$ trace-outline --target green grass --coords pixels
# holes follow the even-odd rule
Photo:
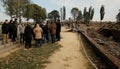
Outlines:
[[[37,48],[33,48],[29,50],[25,51],[27,50],[21,49],[13,53],[5,58],[1,58],[0,61],[0,69],[44,69],[45,65],[45,64],[50,63],[48,60],[48,59],[56,50],[60,50],[58,49],[62,46],[56,43],[57,44],[52,44],[48,43],[50,44],[45,44],[41,47]]]

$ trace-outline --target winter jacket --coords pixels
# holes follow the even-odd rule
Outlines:
[[[9,32],[9,24],[4,23],[3,25],[2,23],[2,34],[8,34]]]
[[[48,24],[47,26],[46,24],[43,28],[43,34],[48,34],[49,32]]]
[[[35,27],[33,31],[35,35],[35,39],[42,39],[42,33],[43,31],[41,27]]]
[[[18,26],[19,30],[20,33],[24,33],[25,26],[20,25]]]
[[[12,32],[17,32],[17,25],[15,23],[11,23],[10,26]]]
[[[56,34],[56,24],[54,23],[52,23],[50,27],[51,34]]]
[[[59,23],[55,24],[57,25],[56,32],[61,32],[61,24]]]
[[[32,27],[29,25],[28,24],[25,28],[24,34],[25,38],[25,40],[32,40],[32,36],[33,32]]]

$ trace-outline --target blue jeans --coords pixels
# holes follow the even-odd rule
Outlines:
[[[56,39],[54,34],[51,34],[52,43],[55,43],[55,39]]]
[[[42,45],[41,40],[42,39],[35,39],[35,46],[38,47]]]
[[[47,42],[49,42],[49,34],[43,34],[44,43]]]

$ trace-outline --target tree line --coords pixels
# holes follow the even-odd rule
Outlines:
[[[83,14],[82,11],[75,7],[71,9],[71,13],[74,19],[74,21],[81,20],[85,23],[87,23],[87,24],[93,19],[94,15],[94,7],[93,9],[91,5],[87,11],[87,7],[84,7]],[[101,5],[100,12],[100,21],[102,21],[104,17],[105,13],[105,10],[104,5]]]
[[[1,0],[2,4],[3,2],[3,7],[5,8],[6,12],[6,14],[10,16],[12,18],[10,19],[15,18],[19,18],[19,22],[21,22],[21,18],[24,17],[22,18],[26,18],[27,22],[29,19],[33,19],[35,22],[39,22],[41,20],[46,20],[44,19],[48,18],[52,20],[61,19],[61,20],[65,20],[66,18],[66,8],[64,5],[61,9],[60,7],[60,13],[58,10],[54,10],[50,12],[47,14],[46,8],[44,8],[38,5],[33,3],[29,0]],[[86,8],[85,6],[83,11],[78,9],[79,8],[75,7],[71,9],[71,13],[73,17],[74,21],[81,20],[85,23],[89,24],[89,22],[93,19],[94,15],[94,9],[91,5],[87,10],[87,6]],[[100,19],[101,23],[104,18],[105,13],[105,9],[104,5],[101,5],[100,10]],[[120,11],[116,16],[117,22],[120,22]]]
[[[8,15],[12,18],[10,19],[15,18],[19,18],[20,23],[21,22],[21,18],[23,17],[26,18],[27,22],[29,19],[32,19],[37,22],[37,21],[46,19],[46,14],[47,16],[46,10],[47,9],[43,8],[40,6],[36,4],[34,4],[29,0],[1,0],[2,4],[3,2],[3,7],[5,8],[7,15]]]

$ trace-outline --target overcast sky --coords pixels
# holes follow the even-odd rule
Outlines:
[[[67,18],[72,17],[70,12],[73,7],[77,7],[79,10],[83,11],[84,7],[90,8],[88,7],[92,6],[95,10],[95,12],[93,20],[95,21],[99,21],[100,19],[100,13],[99,12],[101,5],[104,5],[105,7],[105,16],[104,21],[116,21],[116,18],[115,18],[119,11],[120,7],[120,0],[32,0],[32,2],[41,6],[45,8],[46,8],[47,12],[49,12],[55,9],[56,10],[60,11],[60,8],[64,6],[66,7],[66,11],[67,13],[66,14]],[[7,17],[8,19],[8,16],[6,16],[3,10],[0,10],[0,21]]]

